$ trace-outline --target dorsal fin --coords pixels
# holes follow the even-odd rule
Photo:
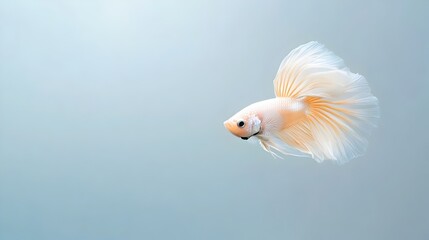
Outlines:
[[[285,57],[280,66],[274,81],[274,88],[276,97],[287,97],[296,98],[308,96],[331,97],[344,90],[347,80],[340,77],[345,72],[349,72],[344,64],[343,60],[330,51],[318,42],[313,41],[300,46],[293,50]]]

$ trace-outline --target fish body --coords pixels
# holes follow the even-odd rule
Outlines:
[[[246,140],[254,136],[258,139],[263,149],[278,157],[282,154],[306,157],[311,157],[317,161],[332,160],[338,163],[343,163],[363,154],[367,145],[367,138],[372,130],[376,125],[379,114],[377,98],[372,95],[364,77],[358,74],[352,73],[344,64],[343,60],[317,42],[309,42],[293,50],[282,62],[274,80],[275,98],[254,103],[246,107],[224,122],[225,127],[234,135]]]
[[[229,120],[225,122],[225,126],[230,132],[239,137],[249,138],[254,135],[260,138],[263,134],[273,132],[279,131],[287,125],[292,124],[297,120],[304,116],[307,109],[307,107],[303,101],[290,98],[273,98],[267,100],[261,101],[250,105],[239,112]],[[237,125],[239,121],[245,121],[248,126],[240,127]]]

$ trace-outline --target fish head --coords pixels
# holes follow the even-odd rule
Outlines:
[[[261,121],[257,114],[251,112],[245,111],[240,111],[240,112],[236,114],[224,122],[224,124],[225,128],[231,132],[232,134],[245,140],[260,133],[261,127]]]

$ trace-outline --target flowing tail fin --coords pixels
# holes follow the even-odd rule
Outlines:
[[[343,60],[317,42],[310,42],[295,49],[283,60],[274,82],[276,97],[286,97],[300,99],[308,105],[306,116],[299,122],[282,130],[278,136],[287,144],[303,152],[311,155],[318,162],[329,159],[339,163],[343,163],[361,155],[365,152],[368,143],[367,138],[370,134],[372,129],[376,127],[379,116],[378,99],[372,95],[366,80],[363,76],[351,72],[344,64]]]

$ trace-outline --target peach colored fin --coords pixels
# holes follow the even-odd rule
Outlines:
[[[379,117],[378,100],[372,94],[365,78],[358,74],[351,73],[342,60],[322,45],[316,42],[310,42],[293,50],[282,62],[274,82],[276,97],[287,97],[301,100],[306,103],[307,107],[306,115],[294,124],[286,125],[277,135],[284,143],[312,156],[315,160],[320,162],[327,159],[342,163],[361,155],[365,152],[367,145],[367,138],[372,130],[376,125]]]
[[[282,159],[281,155],[288,155],[300,157],[306,157],[311,156],[307,153],[305,153],[295,148],[290,146],[281,139],[275,136],[270,136],[268,140],[268,138],[259,138],[260,143],[263,149],[268,152],[272,154],[273,157]]]

